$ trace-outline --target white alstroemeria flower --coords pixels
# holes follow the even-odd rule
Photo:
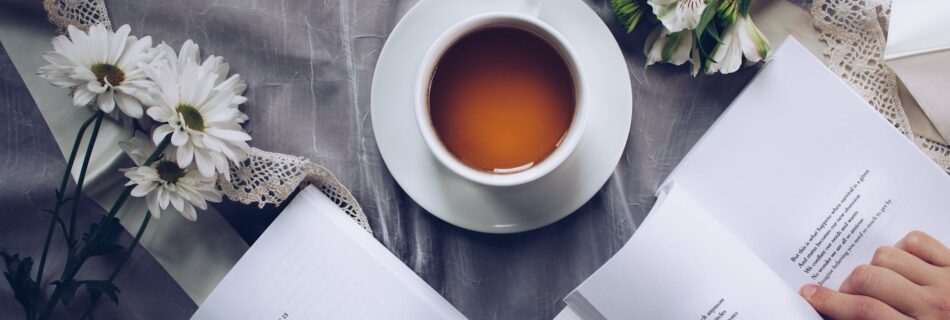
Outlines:
[[[146,153],[150,154],[154,150],[154,146],[143,147],[146,143],[138,142],[119,143],[139,166],[122,170],[129,181],[126,186],[135,186],[130,193],[135,197],[144,197],[148,208],[153,217],[160,218],[162,211],[167,210],[169,205],[187,219],[194,222],[198,216],[195,208],[206,210],[208,202],[221,202],[223,193],[216,187],[216,181],[214,177],[206,177],[200,174],[194,165],[184,168],[180,168],[175,158],[175,152],[167,150],[162,158],[148,166],[142,165]]]
[[[227,79],[228,65],[221,58],[212,56],[199,63],[199,47],[188,39],[177,55],[167,46],[162,45],[164,60],[145,68],[146,74],[156,82],[156,89],[151,92],[156,105],[145,111],[152,119],[162,124],[154,130],[152,137],[156,144],[170,134],[172,143],[177,149],[176,159],[180,168],[186,168],[194,161],[200,173],[206,177],[213,177],[216,172],[224,175],[226,179],[230,179],[228,161],[238,164],[247,158],[248,142],[251,138],[240,126],[248,117],[238,110],[238,105],[247,100],[239,94],[247,87],[237,74]]]
[[[661,25],[655,28],[647,38],[644,48],[644,53],[647,58],[646,66],[661,62],[677,65],[681,65],[688,61],[692,61],[691,56],[691,52],[694,46],[693,35],[688,31],[675,32],[671,33]]]
[[[737,33],[737,28],[734,26],[726,30],[725,34],[721,38],[720,44],[713,50],[712,61],[709,65],[705,73],[710,74],[717,72],[724,74],[735,72],[740,66],[742,62],[742,53]]]
[[[691,51],[690,58],[691,66],[690,70],[690,74],[694,77],[698,75],[701,67],[702,62],[698,46],[694,45]]]
[[[770,45],[768,41],[753,23],[749,15],[738,17],[735,23],[726,30],[719,45],[713,52],[713,61],[706,73],[719,72],[725,74],[735,72],[741,66],[742,62],[743,56],[749,61],[753,63],[763,60],[768,56],[770,49]]]
[[[696,28],[707,5],[704,0],[648,0],[647,2],[652,8],[655,15],[661,22],[671,33],[686,30],[692,30]]]
[[[741,48],[746,59],[754,63],[762,60],[768,57],[771,47],[770,43],[764,35],[755,25],[749,14],[736,20],[735,27],[739,36]]]
[[[49,63],[39,69],[38,74],[55,86],[72,89],[74,105],[80,107],[88,105],[95,99],[95,107],[110,114],[116,106],[126,115],[133,118],[140,118],[143,113],[142,103],[149,104],[151,100],[147,90],[154,85],[140,67],[152,63],[157,54],[152,48],[151,38],[147,36],[140,39],[129,35],[130,29],[129,25],[124,25],[114,32],[107,30],[102,23],[90,27],[88,33],[80,30],[73,26],[68,27],[69,37],[59,36],[51,40],[54,50],[44,54],[43,58]]]

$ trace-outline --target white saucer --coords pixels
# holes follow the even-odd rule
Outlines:
[[[455,174],[438,162],[425,144],[416,124],[413,111],[414,78],[423,55],[437,36],[463,18],[484,12],[517,10],[522,1],[502,0],[423,0],[414,6],[395,27],[381,52],[374,74],[371,101],[371,115],[376,139],[383,159],[394,178],[410,197],[430,213],[456,226],[476,231],[492,233],[513,233],[542,227],[565,217],[589,200],[603,185],[616,167],[629,135],[632,112],[631,86],[624,58],[613,36],[598,15],[580,0],[544,0],[539,18],[558,30],[576,49],[590,84],[590,111],[587,129],[573,154],[552,173],[527,185],[506,188],[488,187],[471,182]]]

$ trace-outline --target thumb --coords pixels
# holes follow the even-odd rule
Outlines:
[[[846,320],[907,319],[912,319],[880,301],[866,296],[846,294],[823,287],[811,284],[807,284],[801,288],[800,293],[818,312],[825,316],[838,320]]]

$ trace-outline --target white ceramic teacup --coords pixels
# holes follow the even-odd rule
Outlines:
[[[430,150],[439,161],[452,171],[468,180],[490,186],[512,186],[524,184],[538,179],[550,173],[567,159],[577,145],[586,127],[588,111],[587,95],[588,91],[587,82],[580,71],[582,67],[577,54],[564,37],[549,25],[536,17],[539,1],[534,0],[536,5],[528,5],[524,11],[498,12],[485,13],[470,17],[455,24],[438,37],[423,57],[415,85],[415,115],[420,132]],[[517,28],[530,32],[544,40],[557,50],[567,65],[573,78],[575,97],[574,115],[570,126],[554,151],[545,159],[529,168],[511,173],[497,173],[482,171],[471,167],[461,162],[445,147],[434,128],[430,115],[428,94],[433,74],[443,54],[461,38],[473,32],[486,28],[499,26]]]

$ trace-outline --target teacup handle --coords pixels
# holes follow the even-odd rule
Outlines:
[[[524,13],[533,17],[538,17],[543,1],[544,0],[525,0]]]

